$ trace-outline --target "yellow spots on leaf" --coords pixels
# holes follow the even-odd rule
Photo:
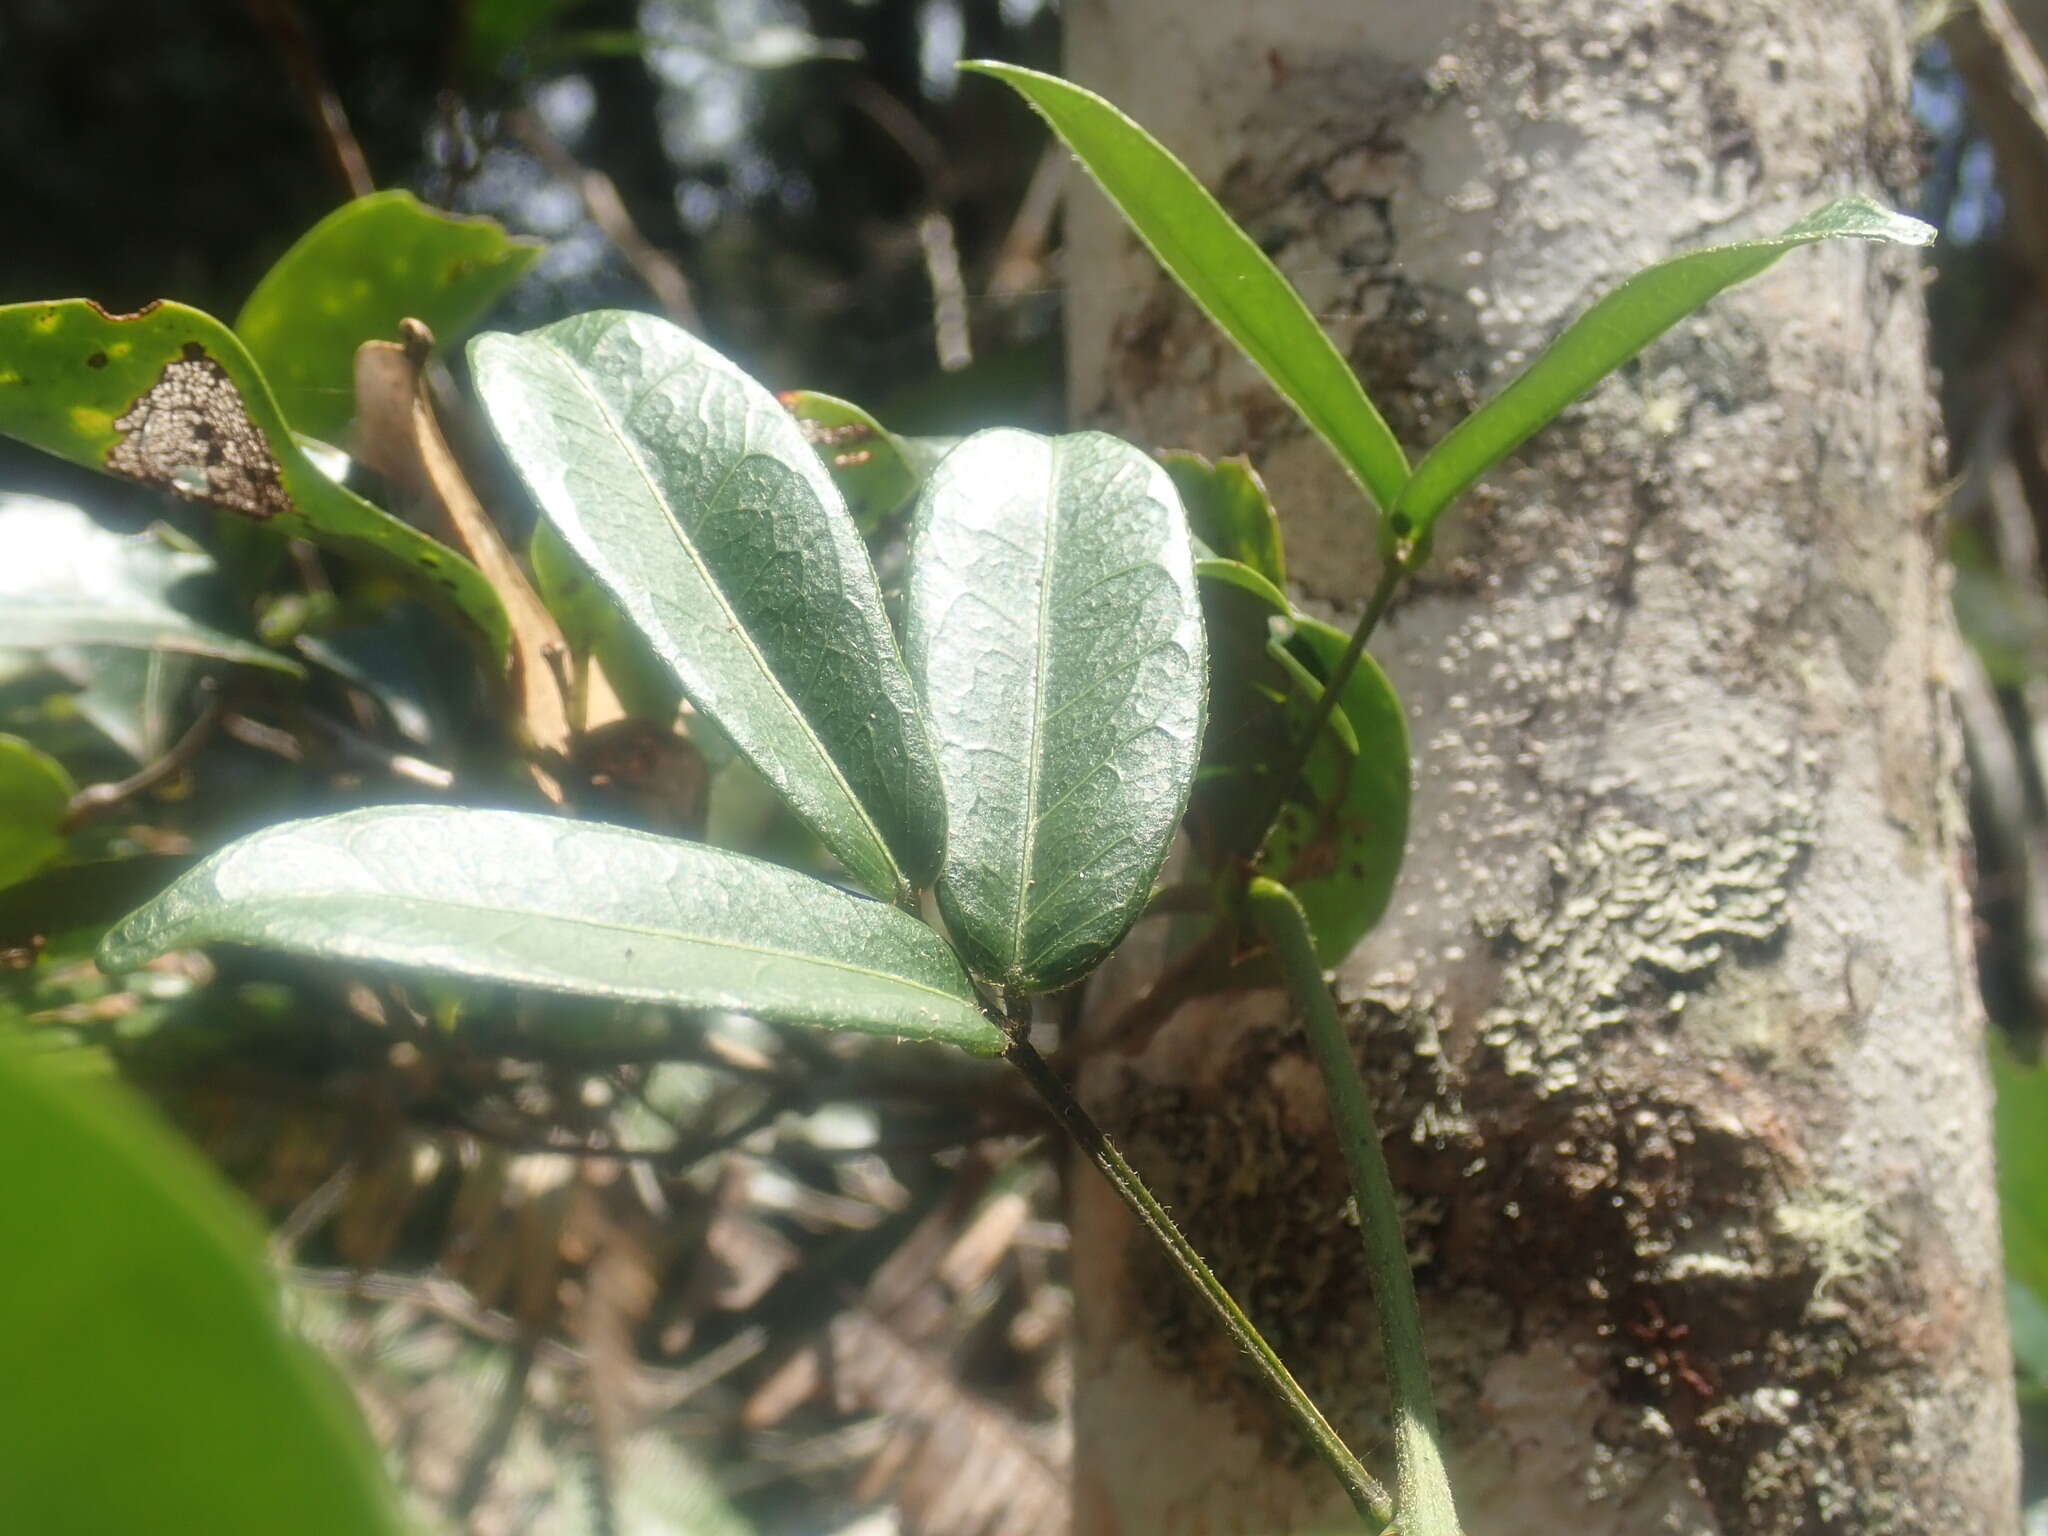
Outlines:
[[[50,309],[36,316],[32,322],[33,327],[38,333],[46,335],[51,334],[60,329],[63,323],[63,316],[60,310]]]
[[[0,387],[18,384],[22,382],[22,376],[14,370],[0,369]]]
[[[109,411],[81,405],[72,407],[68,414],[73,425],[81,435],[92,437],[104,437],[113,431],[113,416]]]

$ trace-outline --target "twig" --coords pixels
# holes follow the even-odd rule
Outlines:
[[[459,1519],[467,1519],[489,1486],[492,1472],[511,1438],[525,1404],[526,1388],[536,1356],[535,1339],[522,1334],[515,1347],[510,1367],[489,1421],[480,1431],[468,1457],[461,1482],[450,1503],[450,1511]]]
[[[513,133],[552,175],[574,187],[587,214],[631,266],[671,320],[689,330],[701,331],[701,321],[689,284],[679,265],[645,237],[632,217],[614,181],[602,171],[581,164],[535,112],[521,108],[507,115]]]
[[[1436,1415],[1403,1230],[1377,1127],[1347,1038],[1320,968],[1307,915],[1292,891],[1263,876],[1252,881],[1247,894],[1251,912],[1272,945],[1304,1021],[1330,1099],[1331,1111],[1354,1190],[1393,1402],[1397,1503],[1402,1536],[1459,1536],[1460,1529],[1439,1447]]]
[[[1007,1038],[1005,1057],[1023,1074],[1126,1205],[1169,1256],[1183,1278],[1220,1319],[1278,1403],[1337,1478],[1357,1511],[1384,1533],[1394,1515],[1387,1491],[1359,1462],[1131,1166],[1029,1041],[1027,1023],[990,1013]]]
[[[1270,829],[1277,824],[1280,810],[1313,757],[1314,751],[1377,627],[1409,567],[1405,559],[1396,554],[1386,556],[1377,583],[1339,661],[1325,681],[1305,729],[1285,770],[1274,777],[1268,789],[1268,803],[1262,817],[1252,824]]]
[[[206,700],[201,712],[184,734],[162,755],[123,780],[86,786],[73,795],[64,814],[62,830],[71,831],[88,819],[126,803],[180,774],[194,761],[222,720],[224,707],[221,696],[210,679],[200,685],[206,690]]]
[[[1054,219],[1063,199],[1069,154],[1055,137],[1042,154],[995,259],[988,288],[989,298],[1014,298],[1044,284],[1045,259]]]
[[[367,195],[376,189],[360,144],[354,135],[345,110],[324,73],[302,12],[292,0],[245,0],[250,14],[269,36],[313,120],[331,164],[353,198]]]
[[[947,210],[953,199],[953,179],[945,150],[935,135],[896,97],[871,80],[860,78],[850,84],[846,98],[884,133],[916,168],[925,185],[925,207],[917,219],[916,234],[933,296],[934,342],[940,368],[949,372],[967,367],[973,360],[966,285],[962,274],[953,222]]]

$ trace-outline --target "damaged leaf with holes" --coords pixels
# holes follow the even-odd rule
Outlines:
[[[508,638],[503,606],[481,573],[462,556],[362,499],[324,474],[298,444],[257,367],[237,339],[211,315],[163,300],[130,315],[112,315],[88,299],[0,306],[0,432],[77,464],[216,507],[273,532],[297,536],[397,577],[466,620],[490,655],[502,659]]]

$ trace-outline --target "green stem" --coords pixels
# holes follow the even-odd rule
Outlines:
[[[1376,1124],[1349,1044],[1318,961],[1308,920],[1295,894],[1278,882],[1260,876],[1247,890],[1251,912],[1270,943],[1300,1010],[1329,1095],[1333,1117],[1354,1190],[1392,1394],[1396,1456],[1396,1503],[1402,1536],[1459,1536],[1460,1529],[1440,1452],[1436,1416],[1404,1235]]]
[[[1365,1468],[1345,1444],[1110,1139],[1074,1097],[1064,1082],[1030,1043],[1022,1024],[995,1017],[1009,1039],[1005,1054],[1047,1104],[1135,1216],[1170,1257],[1184,1279],[1214,1311],[1270,1391],[1340,1482],[1357,1511],[1385,1536],[1394,1513],[1387,1490]]]
[[[1289,794],[1308,766],[1316,746],[1369,642],[1409,567],[1399,554],[1388,554],[1365,609],[1334,669],[1325,681],[1306,728],[1295,747],[1293,757],[1268,785],[1269,802],[1261,823],[1270,833]]]

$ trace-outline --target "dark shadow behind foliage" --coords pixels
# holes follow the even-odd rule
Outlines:
[[[87,295],[120,312],[169,296],[229,318],[276,255],[351,192],[307,90],[313,72],[331,86],[378,187],[408,187],[439,206],[489,214],[551,247],[498,316],[511,329],[599,306],[657,308],[646,280],[513,130],[509,109],[533,111],[581,165],[609,177],[639,233],[680,267],[706,338],[774,388],[813,388],[861,401],[897,432],[951,434],[990,424],[1060,427],[1057,254],[1024,210],[1046,137],[1010,92],[953,79],[951,59],[978,56],[1056,67],[1057,7],[1014,0],[598,0],[564,4],[527,45],[481,57],[466,29],[494,0],[0,0],[0,301]],[[881,1129],[903,1141],[867,1226],[854,1222],[827,1136],[793,1156],[802,1187],[768,1211],[723,1164],[674,1201],[670,1230],[623,1243],[714,1252],[654,1306],[636,1412],[676,1414],[753,1522],[677,1529],[835,1529],[892,1455],[930,1482],[965,1464],[997,1469],[1025,1501],[1056,1496],[1060,1473],[1027,1419],[1054,1418],[1061,1359],[1041,1346],[1063,1317],[1051,1183],[1040,1164],[955,1155],[971,1134],[1035,1128],[1033,1109],[987,1083],[909,1082],[804,1043],[777,1062],[886,1096]],[[2013,106],[2011,61],[1964,8],[1929,42],[1915,92],[1930,143],[1923,214],[1946,230],[1931,310],[1952,458],[1958,613],[1972,648],[1962,690],[1978,837],[1980,941],[1990,1013],[2023,1058],[2038,1054],[2048,1013],[2048,775],[2039,759],[2048,637],[2048,137]],[[265,960],[213,995],[206,1030],[238,1041],[235,1062],[175,1110],[276,1220],[338,1223],[303,1255],[307,1293],[349,1289],[348,1268],[429,1256],[461,1193],[426,1181],[415,1204],[379,1209],[266,1162],[277,1137],[350,1146],[363,1185],[383,1177],[362,1148],[396,1160],[474,1136],[473,1107],[574,1102],[575,1064],[532,1062],[480,1095],[391,1073],[360,1006]],[[381,1340],[387,1436],[417,1408],[465,1483],[487,1449],[521,1482],[518,1439],[491,1420],[473,1425],[443,1390],[458,1361],[577,1400],[606,1348],[588,1337],[536,1342],[516,1296],[498,1307],[382,1274],[355,1306],[310,1311],[308,1330],[353,1359]],[[0,439],[0,488],[74,500],[124,529],[157,518],[203,529],[192,513]],[[171,817],[207,844],[227,825],[286,813],[271,781],[230,761]],[[940,370],[929,237],[936,228],[955,242],[974,361]],[[727,1141],[817,1106],[815,1086],[762,1078],[711,1129]],[[611,1184],[575,1190],[585,1250],[645,1215]],[[2008,1160],[2005,1200],[2048,1218],[2048,1177]],[[2048,1406],[2048,1308],[2034,1360],[2021,1327],[2023,1393]],[[352,1026],[309,1032],[274,1006],[290,987]],[[837,1369],[845,1414],[790,1410]],[[249,1118],[234,1072],[274,1100],[280,1082],[304,1096]],[[758,67],[805,35],[829,45],[809,61]],[[906,1448],[877,1412],[946,1433]],[[400,617],[380,643],[401,651],[429,643]],[[459,722],[466,701],[427,698],[421,709]],[[993,1289],[974,1308],[960,1306],[960,1276]],[[729,1361],[720,1383],[687,1378],[704,1361]],[[61,987],[36,1007],[89,1009]],[[617,44],[636,31],[659,42],[652,55]],[[547,1117],[496,1125],[501,1140]],[[2042,1482],[2046,1431],[2029,1460]]]
[[[465,1015],[474,1045],[391,1057],[389,1031],[423,1028],[436,1000],[243,954],[180,998],[114,1000],[63,938],[0,1001],[0,1016],[106,1047],[276,1224],[304,1329],[343,1364],[405,1476],[443,1515],[535,1519],[532,1530],[836,1531],[891,1494],[931,1536],[974,1530],[995,1509],[1041,1533],[1060,1521],[1065,1308],[1056,1180],[1030,1151],[1039,1113],[1004,1081],[795,1039],[723,1047],[743,1058],[611,1070],[530,1056],[545,1005],[490,998]],[[978,53],[1055,64],[1056,12],[1014,0],[641,4],[636,0],[0,0],[0,301],[87,296],[120,313],[171,297],[230,320],[275,257],[352,192],[317,98],[330,88],[378,188],[405,187],[442,208],[489,214],[550,248],[494,319],[518,330],[594,307],[660,308],[644,277],[516,129],[515,109],[532,112],[580,166],[609,177],[640,236],[681,268],[705,337],[774,388],[806,387],[860,399],[910,433],[960,433],[994,421],[1056,429],[1063,415],[1047,230],[1015,226],[1046,142],[1020,102],[990,87],[956,90],[950,59]],[[410,749],[464,772],[493,758],[486,706],[458,666],[419,666],[449,644],[446,631],[403,604],[376,622],[357,573],[335,570],[350,652],[388,713],[367,724],[329,677],[297,696],[236,676],[228,713],[282,722],[311,750],[301,760],[218,734],[174,805],[158,801],[91,834],[125,857],[156,838],[171,865],[252,825],[363,800],[432,798],[432,787],[390,776],[394,704],[417,715]],[[83,782],[121,777],[198,713],[189,668],[171,663],[143,689],[125,759],[84,714],[53,725],[52,700],[88,697],[0,679],[0,731],[33,726]],[[210,542],[208,515],[0,440],[0,489],[75,501],[124,532],[160,519]],[[682,1137],[643,1173],[536,1186],[492,1216],[491,1170],[548,1168],[546,1150],[592,1136],[615,1147]],[[963,295],[981,294],[1006,248],[1013,299],[971,302],[973,363],[941,371],[925,240],[935,218],[956,245]],[[492,57],[467,30],[483,13],[544,15],[526,43]],[[53,922],[47,900],[31,912],[0,902],[0,950]],[[848,1155],[847,1138],[888,1142],[885,1154]],[[809,38],[821,56],[770,68]]]

